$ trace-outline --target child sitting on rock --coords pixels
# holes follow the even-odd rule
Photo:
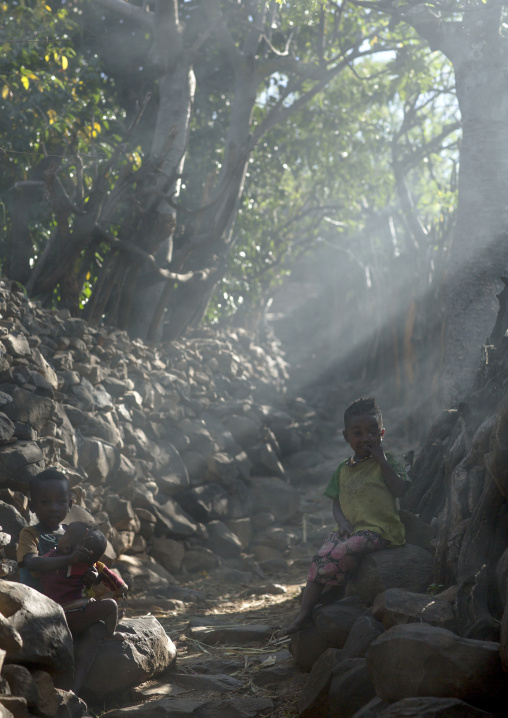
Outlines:
[[[84,547],[89,555],[86,560],[71,564],[42,573],[40,579],[43,593],[61,605],[64,610],[69,628],[73,635],[81,633],[93,624],[103,620],[105,627],[104,640],[123,640],[125,635],[116,631],[118,620],[118,606],[115,598],[105,598],[99,601],[95,601],[93,587],[84,584],[82,578],[92,565],[98,571],[97,583],[102,582],[112,591],[114,596],[118,598],[123,596],[127,590],[127,586],[120,577],[98,560],[103,555],[107,545],[107,541],[103,533],[92,525],[81,522],[72,522],[66,528],[64,533],[58,540],[56,547],[46,554],[46,558],[72,555],[77,547]]]
[[[29,509],[36,514],[38,521],[36,525],[23,528],[20,533],[17,554],[17,559],[20,570],[20,581],[42,592],[40,577],[41,573],[87,560],[89,552],[83,547],[78,545],[72,554],[57,556],[49,558],[44,557],[56,546],[59,539],[65,532],[65,528],[62,524],[72,505],[69,482],[65,474],[52,466],[31,479]]]
[[[373,398],[361,398],[349,405],[345,411],[343,436],[353,450],[353,456],[338,465],[324,493],[333,500],[333,515],[337,525],[318,552],[313,557],[299,613],[296,618],[283,633],[290,634],[300,629],[318,602],[325,584],[342,586],[356,569],[363,554],[405,544],[404,528],[397,511],[396,498],[404,495],[410,481],[402,466],[393,454],[384,451],[382,441],[385,431],[383,427],[381,411]]]
[[[90,550],[78,543],[70,553],[52,553],[58,542],[64,535],[67,527],[62,524],[72,505],[69,482],[66,475],[52,466],[37,475],[30,481],[30,498],[29,507],[35,514],[38,520],[36,525],[23,528],[20,533],[17,554],[21,582],[43,592],[40,578],[43,574],[77,564],[86,564],[87,570],[79,577],[83,586],[91,586],[97,578],[97,572],[90,564]],[[95,656],[97,649],[105,634],[105,624],[97,617],[94,622],[78,636],[79,641],[74,634],[75,669],[72,690],[78,695]]]

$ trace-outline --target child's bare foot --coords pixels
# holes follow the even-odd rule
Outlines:
[[[309,616],[299,614],[293,622],[287,627],[282,629],[280,633],[281,636],[286,635],[290,635],[299,631],[307,620]]]
[[[122,641],[126,640],[127,636],[127,634],[116,631],[110,636],[104,636],[104,641]]]

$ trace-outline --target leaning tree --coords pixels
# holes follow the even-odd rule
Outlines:
[[[100,107],[94,108],[90,120],[91,138],[101,130],[102,136],[84,150],[81,135],[69,126],[40,164],[36,176],[16,183],[16,193],[26,194],[38,185],[53,214],[52,230],[29,261],[11,262],[12,276],[24,282],[30,294],[48,300],[56,295],[75,313],[83,303],[83,285],[87,285],[85,316],[95,323],[103,318],[148,339],[156,337],[165,321],[167,338],[177,337],[189,323],[202,315],[215,285],[225,274],[229,255],[238,237],[233,231],[252,153],[267,133],[293,115],[340,73],[351,69],[353,62],[386,49],[367,42],[374,30],[360,16],[332,3],[318,23],[309,18],[299,23],[282,12],[277,3],[252,0],[236,3],[205,0],[126,3],[122,0],[100,0],[92,5],[75,0],[63,9],[55,2],[54,9],[79,21],[72,41],[83,66],[99,61],[105,81],[113,80],[118,114],[123,114],[123,125],[107,138]],[[12,204],[16,217],[12,223],[11,248],[22,233],[26,240],[30,230],[21,210],[26,201]],[[189,156],[200,157],[190,164]]]

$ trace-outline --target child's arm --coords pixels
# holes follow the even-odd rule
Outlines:
[[[393,467],[389,463],[381,443],[380,439],[378,439],[378,443],[372,442],[369,448],[372,456],[379,466],[386,484],[393,496],[401,498],[405,495],[407,488],[407,482],[397,474]]]
[[[114,595],[119,597],[125,594],[128,590],[128,586],[118,574],[111,570],[101,562],[97,561],[95,565],[99,573],[99,581],[103,583],[108,589],[112,591]]]
[[[58,569],[66,566],[72,564],[89,561],[90,551],[83,546],[77,546],[72,553],[67,555],[47,556],[39,556],[35,554],[28,554],[23,557],[23,565],[28,571],[33,572],[45,573],[49,571]]]
[[[353,532],[353,528],[351,524],[347,519],[343,513],[341,509],[339,498],[333,498],[333,514],[334,518],[337,523],[338,527],[338,531],[339,537]]]

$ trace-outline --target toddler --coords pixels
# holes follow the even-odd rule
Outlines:
[[[124,634],[116,631],[118,619],[118,606],[115,598],[106,598],[99,601],[95,601],[93,588],[84,584],[82,578],[84,573],[92,566],[98,571],[97,582],[103,582],[117,598],[123,596],[128,588],[121,578],[99,561],[106,549],[107,541],[103,533],[92,525],[81,522],[73,522],[67,526],[64,533],[58,540],[56,546],[45,557],[71,556],[78,547],[84,547],[88,553],[87,560],[71,564],[42,573],[40,579],[43,593],[58,603],[63,607],[72,635],[81,633],[91,625],[104,620],[105,630],[104,640],[124,640]]]
[[[340,463],[333,475],[324,493],[333,500],[333,515],[337,525],[318,552],[313,557],[299,613],[284,633],[289,634],[296,632],[311,614],[320,597],[325,584],[342,585],[356,569],[363,554],[394,546],[404,545],[404,528],[397,511],[396,498],[405,495],[410,480],[399,461],[390,453],[384,451],[382,444],[384,433],[381,411],[373,398],[361,398],[349,405],[345,411],[343,436],[354,452],[350,458]]]
[[[53,550],[64,535],[67,527],[63,523],[72,505],[69,482],[66,475],[52,466],[31,479],[29,509],[36,514],[38,521],[36,525],[23,528],[20,533],[17,554],[17,558],[20,569],[20,581],[42,592],[41,578],[44,574],[78,564],[86,564],[86,571],[81,572],[80,580],[83,586],[90,586],[98,579],[98,573],[90,564],[91,551],[80,542],[70,551],[59,552]],[[75,666],[72,690],[78,695],[95,656],[98,646],[104,638],[106,630],[105,623],[99,618],[88,624],[88,628],[82,630],[77,619],[68,618],[74,614],[67,614],[68,623],[73,623],[76,634],[73,633],[74,642]],[[60,687],[68,687],[66,678]],[[114,617],[114,607],[110,608]]]

